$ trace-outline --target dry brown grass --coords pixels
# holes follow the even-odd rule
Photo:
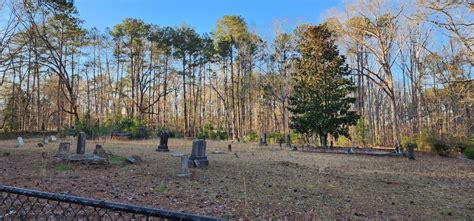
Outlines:
[[[211,154],[214,150],[227,151],[228,142],[208,141],[208,157],[211,165],[206,169],[191,169],[191,176],[186,178],[178,177],[179,169],[179,159],[171,156],[173,152],[190,153],[192,140],[170,139],[170,153],[159,153],[155,151],[159,140],[96,142],[102,144],[104,148],[119,156],[140,155],[144,160],[143,164],[122,166],[118,165],[105,167],[98,166],[62,165],[52,164],[52,157],[56,151],[58,143],[49,144],[45,149],[35,147],[39,139],[27,139],[23,147],[15,148],[16,140],[0,141],[0,153],[11,152],[9,157],[0,157],[1,183],[53,192],[65,192],[76,195],[108,200],[235,219],[243,218],[251,220],[272,218],[296,220],[349,218],[354,219],[413,219],[417,220],[448,219],[474,219],[474,161],[451,158],[444,158],[427,154],[418,155],[417,160],[413,161],[401,158],[294,152],[281,149],[276,146],[259,147],[255,144],[232,143],[233,153],[219,154]],[[86,152],[92,152],[96,143],[88,140]],[[41,152],[48,152],[47,164],[42,160]],[[75,140],[71,147],[74,152]]]

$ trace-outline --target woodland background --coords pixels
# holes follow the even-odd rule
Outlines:
[[[294,70],[294,58],[299,55],[295,43],[298,31],[304,30],[304,23],[289,33],[283,32],[284,22],[275,22],[275,39],[263,39],[256,33],[250,30],[243,17],[232,15],[222,17],[210,33],[199,34],[191,26],[165,27],[131,18],[124,20],[107,30],[83,29],[79,13],[71,0],[0,0],[0,129],[3,133],[22,132],[83,130],[95,136],[107,135],[115,131],[129,131],[136,134],[141,128],[151,131],[166,128],[176,136],[203,137],[215,139],[252,140],[258,139],[259,133],[267,132],[273,140],[290,133],[296,140],[300,135],[292,133],[289,120],[288,99],[292,92],[292,74]],[[366,0],[347,3],[344,10],[331,12],[325,23],[337,33],[339,49],[347,58],[357,90],[353,95],[357,100],[353,108],[362,118],[351,130],[352,140],[338,139],[340,145],[392,145],[399,138],[404,142],[418,142],[420,147],[425,137],[441,137],[446,140],[469,139],[474,130],[472,115],[474,102],[472,73],[474,60],[473,48],[474,36],[473,16],[474,6],[466,1],[397,1]]]

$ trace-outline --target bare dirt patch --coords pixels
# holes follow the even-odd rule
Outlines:
[[[233,153],[212,154],[211,151],[227,151],[227,142],[208,141],[208,157],[210,166],[206,169],[191,169],[191,177],[178,177],[180,159],[171,155],[177,152],[190,154],[192,140],[170,139],[170,153],[155,152],[159,140],[98,142],[117,156],[109,166],[53,163],[53,156],[59,144],[52,143],[42,148],[35,147],[40,139],[25,139],[25,146],[15,148],[16,140],[0,141],[0,183],[14,186],[120,202],[233,219],[288,219],[292,220],[315,219],[411,219],[419,220],[446,219],[474,219],[474,161],[453,158],[444,158],[428,154],[418,154],[415,162],[399,157],[386,157],[316,153],[291,152],[275,146],[259,147],[254,144],[232,144]],[[139,155],[145,162],[135,165],[123,164],[123,158],[129,155]],[[86,153],[92,153],[96,142],[88,140]],[[75,140],[70,148],[75,151]],[[3,156],[7,151],[11,155]]]

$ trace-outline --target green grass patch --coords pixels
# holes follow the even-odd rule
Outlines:
[[[164,193],[166,192],[167,188],[167,187],[165,183],[161,183],[159,187],[159,192]]]
[[[474,160],[474,147],[472,146],[468,148],[464,151],[464,155],[469,159]]]
[[[126,164],[127,160],[127,158],[122,156],[112,156],[109,158],[109,162],[111,165],[118,166],[122,166]]]

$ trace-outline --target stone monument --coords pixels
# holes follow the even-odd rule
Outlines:
[[[177,175],[181,177],[188,176],[189,176],[189,160],[187,155],[183,155],[179,158],[181,158],[181,161],[180,174]]]
[[[260,144],[258,145],[262,146],[266,146],[268,145],[267,140],[267,138],[266,133],[263,133],[260,138]]]
[[[165,130],[163,130],[160,135],[160,144],[156,150],[156,151],[161,152],[169,152],[168,145],[169,133]]]
[[[21,137],[19,137],[17,138],[18,142],[18,147],[21,146],[25,145],[24,144],[23,138]]]
[[[407,153],[408,159],[413,160],[415,160],[414,151],[414,145],[411,143],[409,143],[408,146],[408,151]]]
[[[189,166],[195,167],[199,168],[208,166],[208,160],[206,154],[206,141],[201,139],[198,139],[193,141],[192,148],[192,153],[188,161]]]
[[[80,132],[78,136],[77,145],[76,155],[77,154],[85,154],[86,142],[86,136],[85,132]]]

